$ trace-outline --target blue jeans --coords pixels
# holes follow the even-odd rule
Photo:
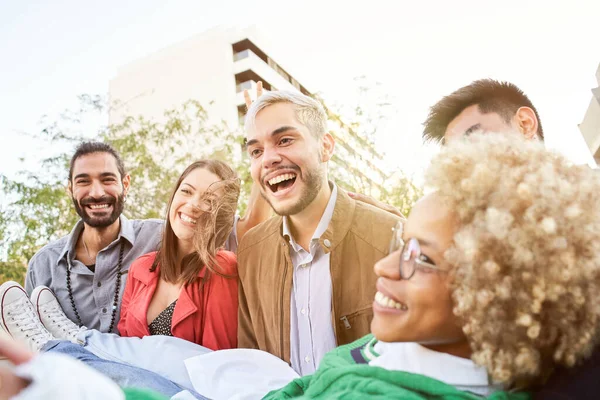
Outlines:
[[[62,353],[78,359],[110,378],[121,387],[147,388],[159,393],[170,398],[186,389],[181,387],[173,382],[153,372],[140,368],[109,360],[105,360],[90,352],[80,345],[72,343],[68,341],[50,341],[41,350]],[[187,389],[192,395],[199,399],[206,399],[192,390]],[[157,358],[155,362],[160,363],[160,358]]]

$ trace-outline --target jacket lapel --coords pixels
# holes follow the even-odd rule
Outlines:
[[[188,317],[198,311],[198,308],[189,293],[190,287],[195,287],[200,285],[193,284],[188,286],[184,286],[181,291],[174,310],[171,327],[173,333],[176,327],[181,323]],[[203,293],[198,293],[198,296],[201,297]]]
[[[356,205],[354,200],[349,197],[345,191],[338,186],[337,198],[332,218],[330,223],[327,229],[321,237],[319,241],[325,253],[329,253],[343,241],[347,234],[353,221],[355,208]]]
[[[143,327],[143,331],[148,335],[150,334],[147,321],[147,315],[149,306],[157,286],[159,273],[158,267],[154,272],[150,272],[146,269],[139,269],[134,278],[132,275],[129,279],[133,278],[138,280],[138,281],[143,287],[142,291],[143,295],[138,297],[133,301],[135,302],[129,305],[133,312],[130,312],[141,327]]]

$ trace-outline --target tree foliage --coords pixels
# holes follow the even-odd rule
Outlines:
[[[76,145],[84,140],[97,140],[109,143],[119,152],[132,179],[132,185],[124,212],[130,218],[160,218],[164,216],[166,203],[180,172],[193,161],[202,158],[215,158],[229,163],[238,173],[242,181],[240,213],[244,214],[251,183],[248,162],[243,149],[244,135],[238,130],[231,130],[224,124],[209,124],[207,110],[196,101],[191,100],[176,108],[165,111],[163,118],[149,119],[139,116],[128,116],[117,122],[100,128],[95,134],[82,135],[84,122],[90,114],[105,115],[108,109],[101,96],[80,96],[80,109],[67,111],[51,122],[44,120],[42,130],[32,135],[36,141],[47,143],[47,147],[60,149],[57,153],[42,159],[37,170],[22,169],[14,180],[0,174],[0,193],[6,201],[0,203],[0,283],[9,280],[23,281],[28,261],[41,247],[50,241],[68,234],[78,219],[67,190],[69,160]],[[331,171],[332,179],[339,182],[346,189],[371,195],[397,207],[406,214],[422,191],[400,173],[382,177],[375,188],[375,183],[352,170],[374,154],[373,135],[377,120],[367,116],[361,107],[353,111],[356,118],[348,120],[336,111],[327,110],[334,126],[349,130],[350,134],[337,138],[350,137],[357,142],[352,146],[362,146],[369,151],[354,154],[344,153],[334,162]],[[360,130],[363,125],[369,134]]]
[[[243,135],[239,132],[231,131],[224,125],[207,125],[207,112],[197,101],[188,101],[180,107],[166,111],[158,122],[138,116],[130,116],[115,124],[100,128],[95,135],[82,135],[72,126],[80,124],[88,113],[105,113],[107,108],[98,96],[80,96],[81,106],[79,110],[65,112],[55,121],[44,126],[39,133],[32,135],[35,139],[63,149],[60,153],[41,160],[39,171],[21,170],[16,180],[0,175],[0,193],[10,201],[1,209],[0,222],[0,281],[15,280],[22,282],[28,261],[41,247],[50,241],[68,234],[78,219],[67,190],[69,162],[76,145],[84,140],[96,140],[110,143],[121,155],[127,170],[132,178],[132,187],[128,196],[125,213],[130,219],[163,218],[168,198],[181,171],[194,160],[205,158],[216,158],[224,161],[235,167],[242,179],[241,210],[243,213],[251,182],[249,169],[242,156]]]

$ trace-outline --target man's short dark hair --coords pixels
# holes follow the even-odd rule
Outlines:
[[[106,143],[90,141],[91,142],[83,142],[77,146],[76,150],[70,161],[69,175],[68,179],[71,181],[73,172],[74,164],[77,159],[83,156],[94,153],[107,153],[113,156],[116,159],[117,167],[122,180],[126,173],[123,161],[117,152],[113,147]]]
[[[437,141],[443,141],[447,126],[466,108],[476,104],[482,113],[496,112],[508,123],[514,116],[519,108],[524,106],[532,109],[538,121],[538,127],[537,134],[543,142],[544,134],[538,112],[524,92],[512,83],[498,81],[490,79],[481,79],[473,82],[467,86],[461,88],[443,98],[431,108],[424,125],[423,139]]]

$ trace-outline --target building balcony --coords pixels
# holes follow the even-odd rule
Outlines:
[[[260,77],[263,82],[280,90],[299,90],[282,76],[266,62],[250,50],[244,50],[234,54],[234,74],[238,75],[246,73],[250,70]]]

